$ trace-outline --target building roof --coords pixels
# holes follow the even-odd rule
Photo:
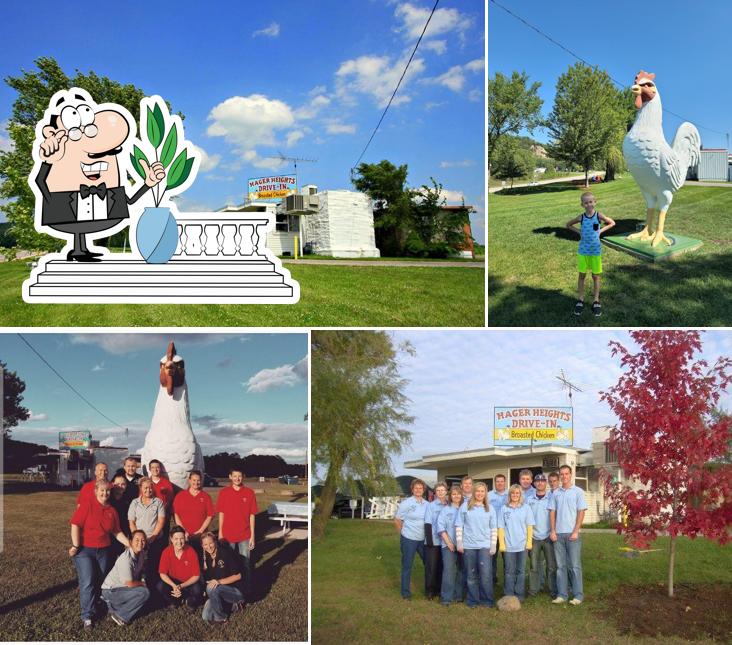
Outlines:
[[[497,460],[503,458],[533,454],[537,456],[572,453],[576,455],[580,455],[591,450],[574,447],[557,446],[552,444],[540,445],[542,446],[526,447],[513,447],[509,448],[497,447],[439,454],[427,455],[418,460],[404,462],[404,468],[431,469],[437,469],[443,465],[495,458]]]

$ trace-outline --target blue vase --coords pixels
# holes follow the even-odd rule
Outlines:
[[[178,230],[176,221],[169,208],[157,207],[146,207],[137,223],[135,235],[138,249],[145,261],[149,263],[163,264],[168,262],[175,252],[178,241]]]

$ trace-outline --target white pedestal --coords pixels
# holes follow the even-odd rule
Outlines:
[[[273,261],[263,256],[234,260],[174,259],[165,264],[149,264],[131,254],[112,254],[109,259],[94,263],[81,263],[51,258],[43,258],[23,285],[23,299],[27,302],[86,303],[207,303],[260,304],[293,303],[299,300],[299,285],[277,259]]]

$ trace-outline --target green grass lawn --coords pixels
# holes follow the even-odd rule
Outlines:
[[[357,267],[321,265],[287,265],[293,278],[300,282],[301,299],[296,305],[222,305],[66,304],[29,304],[22,301],[21,286],[30,273],[24,262],[0,263],[0,326],[219,326],[224,327],[247,326],[484,326],[485,271],[479,268],[445,267]]]
[[[728,225],[732,214],[732,190],[726,188],[686,186],[676,194],[666,221],[667,232],[698,238],[704,243],[699,250],[666,262],[648,263],[604,246],[601,296],[603,316],[594,319],[587,306],[582,317],[573,316],[577,280],[576,261],[578,237],[564,228],[566,222],[581,212],[580,197],[583,189],[560,184],[529,189],[513,195],[490,194],[489,199],[488,281],[490,326],[732,326],[732,228]],[[645,204],[635,182],[629,177],[591,187],[598,200],[598,210],[613,218],[618,225],[609,234],[634,231],[637,223],[645,222]],[[590,279],[588,275],[585,302],[591,303]]]
[[[201,608],[194,612],[183,608],[154,612],[140,618],[127,627],[119,627],[106,617],[89,633],[82,633],[76,572],[68,553],[70,536],[68,521],[74,509],[77,492],[28,492],[27,485],[15,493],[9,485],[4,494],[4,549],[0,556],[0,568],[3,583],[0,587],[0,633],[3,641],[148,641],[307,641],[308,611],[308,556],[306,540],[262,539],[269,524],[265,513],[258,515],[253,600],[242,613],[234,614],[226,624],[207,627],[201,617]],[[305,487],[252,483],[252,487],[265,489],[257,495],[259,508],[265,511],[270,501],[298,499]],[[210,488],[206,490],[216,499],[221,488]],[[283,495],[287,489],[297,494]]]
[[[583,571],[585,602],[577,607],[552,605],[547,593],[527,600],[521,611],[512,613],[483,609],[472,610],[462,604],[444,608],[435,601],[429,602],[423,596],[423,566],[417,557],[412,575],[413,601],[407,602],[400,598],[400,556],[398,535],[392,523],[363,520],[331,520],[325,538],[312,545],[312,640],[318,643],[418,643],[491,642],[519,643],[542,642],[657,642],[653,639],[624,636],[606,616],[621,585],[632,584],[656,585],[665,582],[667,540],[661,538],[655,546],[663,550],[631,559],[623,556],[621,537],[611,534],[584,534],[583,539]],[[677,548],[676,585],[686,583],[719,582],[732,586],[732,546],[720,547],[705,540],[680,539]],[[499,586],[496,598],[500,597],[502,570],[499,564]],[[663,642],[685,642],[675,638],[666,638]]]

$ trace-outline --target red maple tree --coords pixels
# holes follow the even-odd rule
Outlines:
[[[616,385],[601,394],[620,421],[610,433],[608,447],[614,453],[629,485],[616,481],[608,475],[605,479],[605,490],[613,508],[622,514],[623,521],[618,528],[634,546],[644,548],[660,534],[669,535],[668,595],[673,597],[673,576],[677,536],[705,537],[723,544],[732,539],[732,466],[721,463],[726,455],[732,434],[732,417],[717,413],[717,402],[732,380],[732,359],[721,357],[711,368],[705,360],[694,360],[694,355],[703,349],[698,331],[647,330],[629,332],[641,350],[634,354],[617,341],[610,342],[612,356],[619,356],[625,372]]]

